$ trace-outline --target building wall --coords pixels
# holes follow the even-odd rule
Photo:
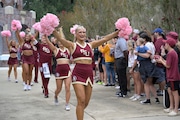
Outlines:
[[[28,26],[30,29],[35,22],[36,16],[36,15],[35,11],[24,11],[22,6],[23,5],[22,0],[2,0],[2,2],[4,2],[4,7],[2,8],[0,8],[0,32],[4,30],[11,30],[11,21],[14,19],[21,21],[21,24],[24,25]],[[0,37],[0,62],[4,61],[3,60],[3,57],[1,57],[5,54],[8,54],[8,51],[7,46],[5,42],[5,37],[4,39],[1,35]],[[12,36],[8,39],[13,39],[17,41],[17,39],[15,35],[15,32],[13,31],[11,31]],[[18,3],[18,8],[14,7],[14,1],[17,1]],[[0,65],[1,67],[1,62]]]

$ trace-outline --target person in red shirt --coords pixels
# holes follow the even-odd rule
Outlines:
[[[50,76],[50,75],[52,72],[51,62],[52,56],[52,51],[46,41],[47,38],[48,40],[47,36],[43,35],[41,37],[41,43],[40,43],[36,40],[34,39],[33,45],[34,44],[36,46],[39,53],[39,60],[40,70],[42,81],[42,85],[44,96],[44,98],[48,98],[49,97],[48,93],[49,95],[48,87]]]
[[[155,46],[156,52],[155,50],[155,55],[161,55],[161,46],[165,46],[164,45],[163,39],[164,40],[166,39],[165,34],[161,28],[157,28],[152,32],[154,33],[154,37],[156,40],[154,44]],[[159,85],[159,90],[157,90],[157,94],[158,96],[162,96],[163,95],[163,91],[165,87],[165,68],[161,63],[157,63],[159,64],[156,64],[156,68],[160,73],[161,77],[160,75],[157,81],[156,79],[156,83],[160,84]]]
[[[174,39],[169,38],[165,41],[162,41],[165,43],[164,48],[168,51],[167,56],[165,61],[162,57],[159,57],[159,59],[156,59],[158,63],[160,63],[166,67],[166,75],[168,90],[168,92],[170,100],[170,107],[166,109],[164,109],[164,112],[167,112],[169,116],[176,116],[178,114],[179,100],[179,96],[178,92],[180,83],[180,76],[178,68],[178,56],[176,52],[173,48],[175,46],[176,42]]]

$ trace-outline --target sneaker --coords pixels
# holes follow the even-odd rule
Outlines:
[[[44,95],[44,98],[49,98],[49,96],[48,95]]]
[[[163,96],[163,91],[158,91],[157,94],[157,96]]]
[[[114,94],[117,96],[119,96],[120,92],[121,91],[118,91]]]
[[[28,86],[29,85],[25,84],[23,90],[24,88],[24,91],[28,90]]]
[[[158,98],[154,98],[157,100],[154,101],[158,104],[160,104],[160,102]]]
[[[133,95],[133,96],[129,98],[131,100],[135,98],[136,98],[136,94]]]
[[[179,113],[176,113],[176,112],[172,110],[169,114],[168,112],[168,116],[175,116]]]
[[[115,86],[115,84],[113,83],[111,84],[109,85],[111,86]]]
[[[31,90],[31,85],[27,85],[27,89],[30,90]]]
[[[106,86],[111,86],[109,84],[105,84],[107,85],[103,85]]]
[[[10,81],[11,81],[10,77],[8,77],[7,80]]]
[[[54,101],[55,105],[59,105],[59,102],[57,97],[55,97]]]
[[[116,86],[115,89],[120,89],[120,86]]]
[[[30,85],[33,86],[34,84],[32,81]]]
[[[118,97],[126,98],[125,97],[127,96],[125,94],[121,93],[120,92]]]
[[[146,96],[145,93],[141,93],[141,96],[144,97]]]
[[[131,100],[134,101],[140,100],[141,96],[139,95],[138,95],[133,99]]]
[[[70,111],[70,109],[69,105],[66,105],[65,108],[66,111]]]
[[[169,108],[166,109],[163,109],[164,112],[169,113],[173,110]]]
[[[145,99],[144,101],[140,101],[141,104],[151,104],[151,103],[150,99]]]
[[[100,81],[98,81],[97,84],[102,85],[102,82]]]
[[[16,78],[15,83],[18,83],[18,80]]]

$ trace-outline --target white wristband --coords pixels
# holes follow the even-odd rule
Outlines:
[[[34,40],[33,43],[35,45],[39,42],[36,40]]]

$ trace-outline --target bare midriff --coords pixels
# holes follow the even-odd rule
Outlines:
[[[67,59],[57,59],[57,64],[69,64],[69,60]]]
[[[83,60],[78,60],[74,61],[75,63],[84,64],[92,64],[92,60],[87,60],[83,59],[85,60],[81,59]]]
[[[23,50],[22,53],[23,51],[23,55],[29,56],[33,55],[33,50]]]
[[[10,53],[10,57],[12,58],[16,58],[17,57],[17,53]]]

